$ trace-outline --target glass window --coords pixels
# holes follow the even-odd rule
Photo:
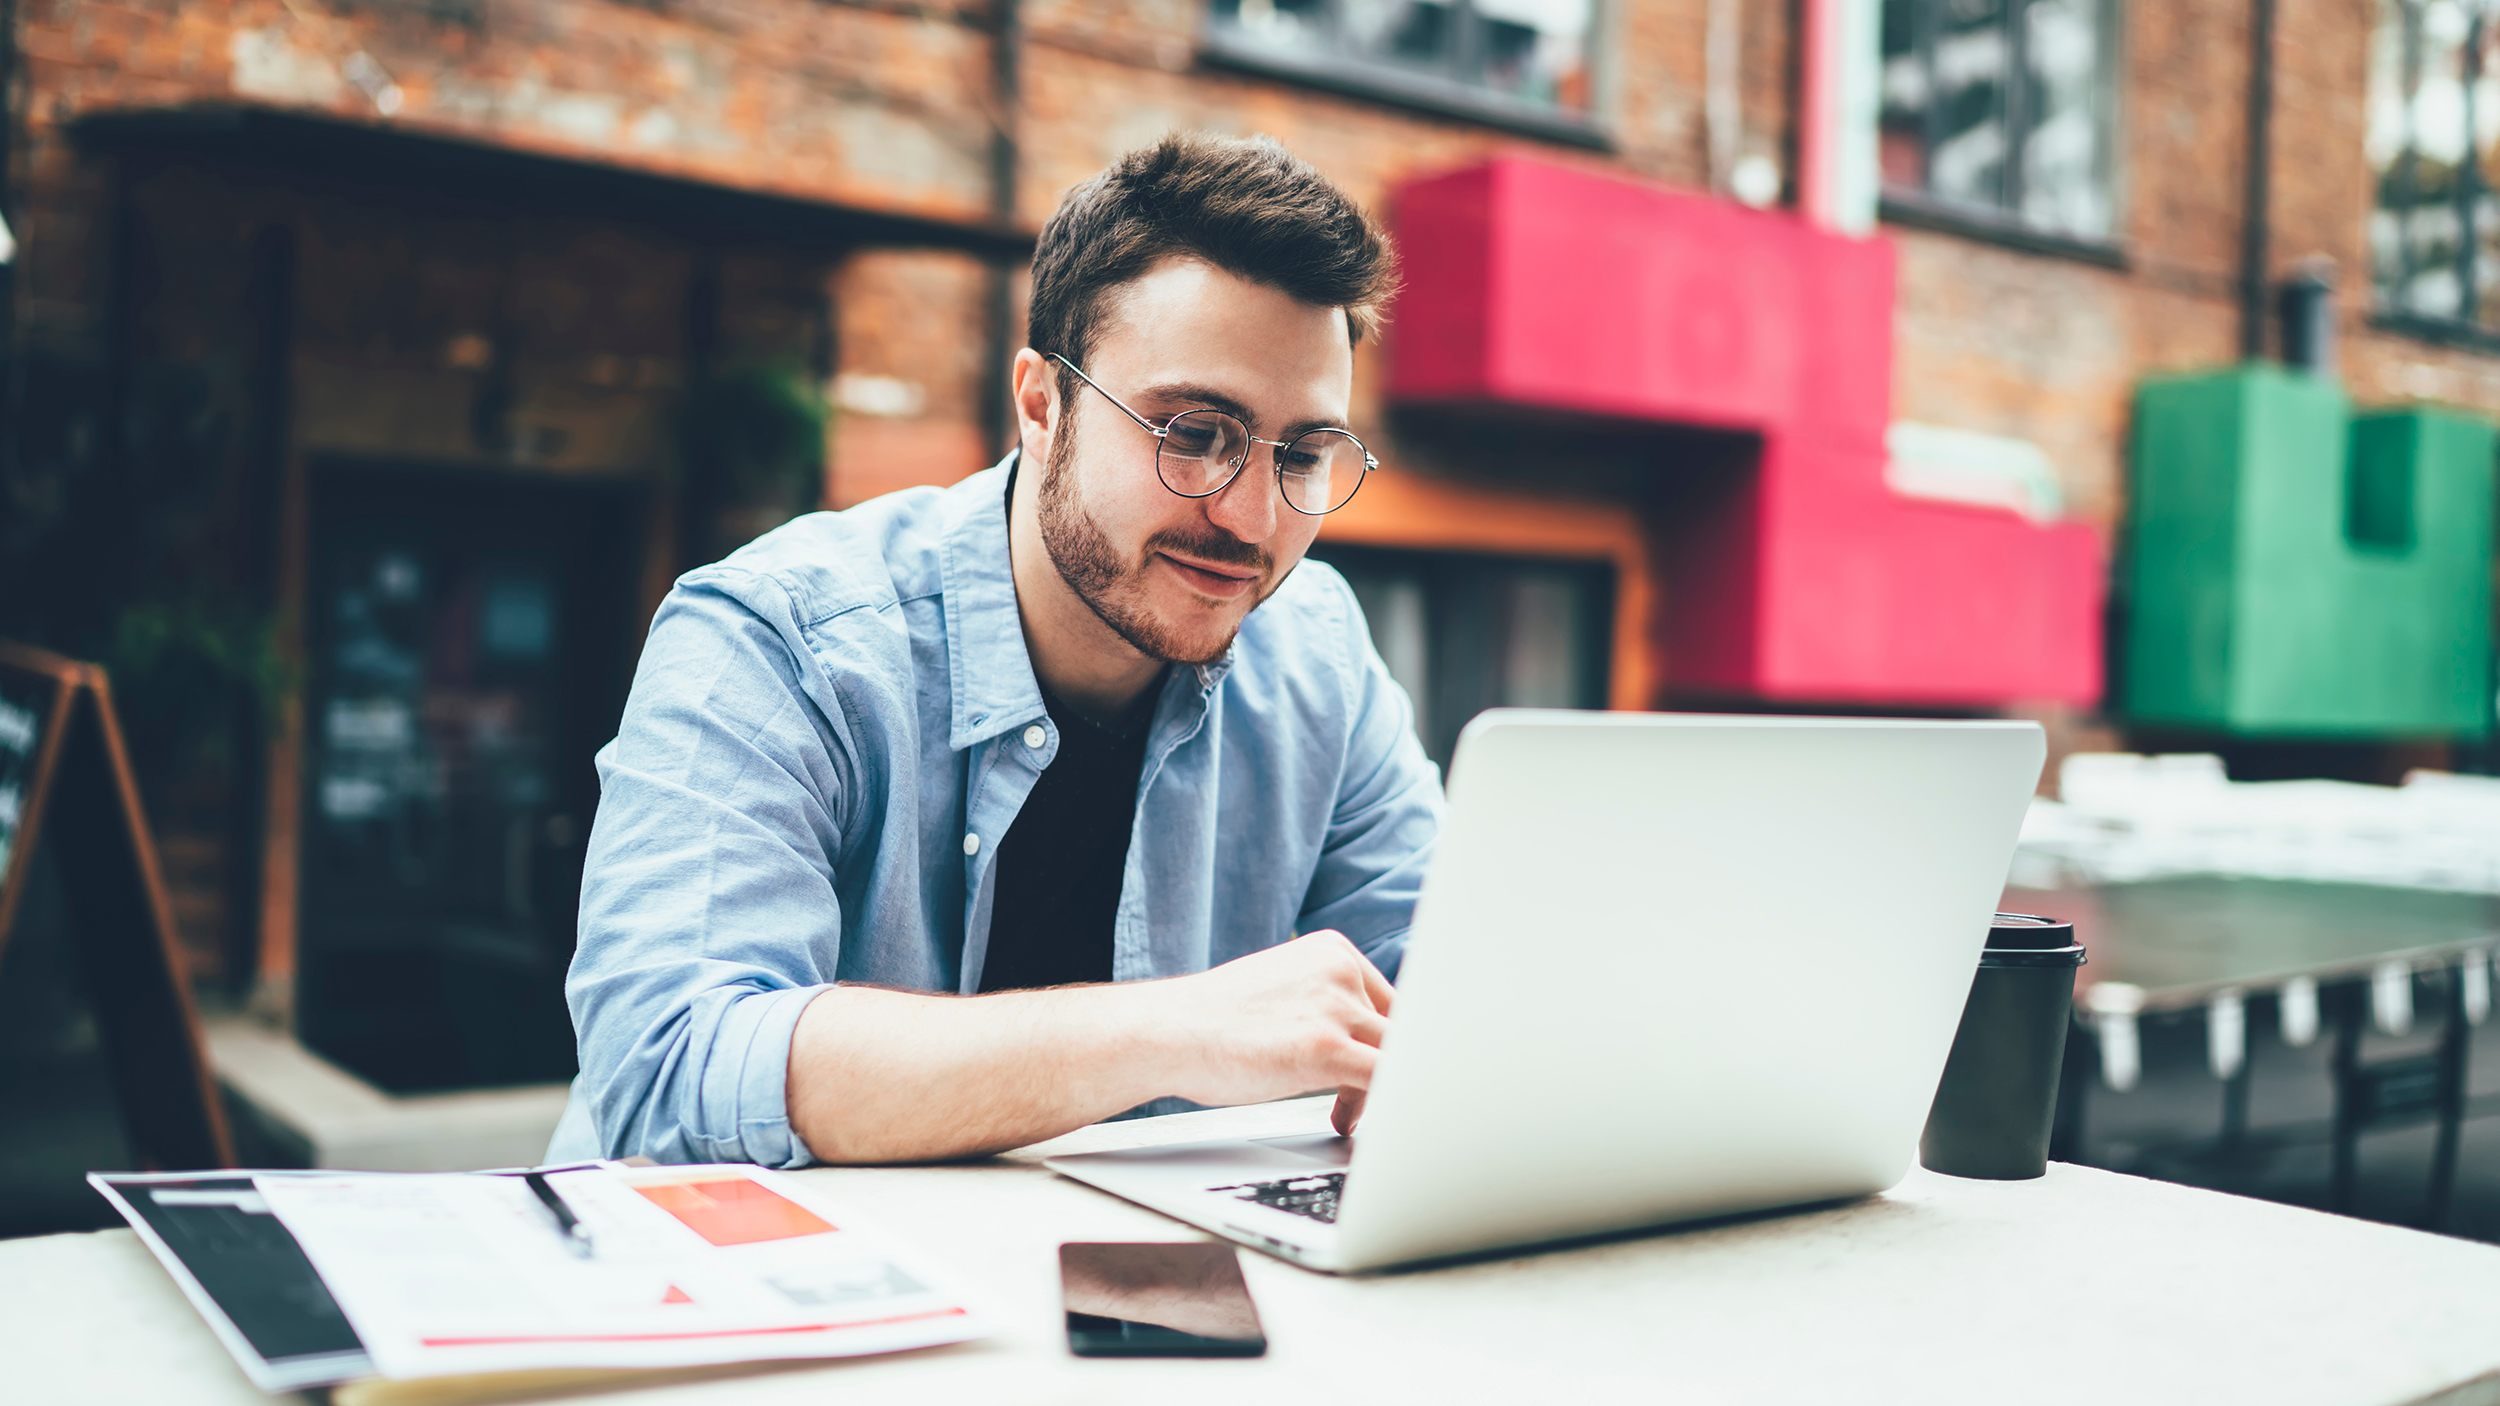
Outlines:
[[[1599,708],[1605,706],[1610,663],[1614,577],[1604,564],[1329,544],[1323,540],[1309,554],[1342,572],[1363,607],[1375,649],[1414,705],[1416,730],[1432,760],[1446,768],[1462,727],[1478,713],[1492,706]]]
[[[1956,209],[2074,238],[2105,241],[2115,228],[2111,172],[2114,0],[1885,0],[1881,36],[1880,166],[1885,195],[1896,202]]]
[[[1590,115],[1594,0],[1212,0],[1208,38],[1210,51],[1343,86],[1442,105],[1584,121]]]
[[[2500,268],[2500,222],[2492,194],[2496,148],[2500,148],[2500,65],[2492,51],[2500,36],[2493,0],[2379,0],[2371,57],[2371,81],[2365,142],[2377,189],[2369,236],[2380,303],[2388,314],[2493,329],[2500,321],[2491,292]]]
[[[311,489],[306,791],[303,815],[298,1032],[308,1047],[395,1093],[570,1078],[575,1044],[561,989],[573,942],[583,860],[580,839],[598,800],[592,754],[614,731],[638,636],[633,586],[641,505],[627,490],[588,478],[393,468],[360,461],[319,465]]]

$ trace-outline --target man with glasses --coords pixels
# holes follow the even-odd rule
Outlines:
[[[1343,579],[1304,558],[1326,514],[1353,497],[1375,462],[1347,426],[1354,353],[1392,284],[1392,256],[1375,223],[1316,171],[1270,142],[1176,136],[1127,157],[1070,193],[1039,237],[1029,337],[1012,370],[1019,448],[950,490],[916,489],[798,520],[679,582],[653,624],[618,738],[599,755],[603,797],[587,858],[578,950],[567,986],[584,1070],[549,1157],[645,1154],[664,1161],[842,1162],[941,1159],[1023,1144],[1130,1110],[1247,1102],[1336,1087],[1341,1131],[1358,1115],[1391,1005],[1390,988],[1442,807],[1439,782]]]

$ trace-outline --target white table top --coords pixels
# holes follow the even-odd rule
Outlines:
[[[635,1406],[980,1402],[1148,1403],[1612,1400],[1690,1403],[2122,1403],[2266,1401],[2277,1406],[2467,1406],[2500,1401],[2500,1248],[2061,1164],[2039,1181],[1991,1184],[1915,1172],[1892,1193],[1830,1208],[1416,1272],[1332,1279],[1247,1252],[1241,1258],[1272,1344],[1261,1360],[1083,1360],[1064,1349],[1054,1249],[1062,1240],[1195,1239],[1189,1228],[1043,1171],[1045,1154],[1322,1128],[1325,1099],[1106,1125],[971,1166],[802,1172],[947,1263],[1007,1328],[997,1339],[888,1358],[770,1368],[598,1395]],[[31,1402],[263,1403],[132,1234],[111,1231],[0,1243],[0,1395]]]

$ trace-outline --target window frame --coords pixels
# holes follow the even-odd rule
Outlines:
[[[2033,131],[2024,74],[2028,50],[2027,24],[2014,22],[2035,0],[2006,0],[2006,124],[2009,134],[1998,203],[1985,205],[1938,196],[1929,185],[1908,187],[1892,184],[1877,170],[1878,216],[1888,223],[1953,233],[2023,250],[2123,270],[2132,265],[2126,241],[2126,150],[2127,0],[2100,0],[2099,51],[2105,57],[2094,80],[2101,127],[2096,167],[2109,207],[2109,231],[2095,236],[2032,221],[2022,214],[2021,142],[2010,134]],[[1934,67],[1934,29],[1928,18],[1943,0],[1884,0],[1913,5],[1917,30],[1913,39],[1930,74]],[[1931,98],[1922,111],[1928,152],[1934,150],[1940,106]]]
[[[1212,4],[1205,8],[1198,39],[1198,58],[1212,66],[1263,77],[1284,79],[1345,96],[1382,102],[1443,117],[1453,117],[1549,141],[1612,153],[1618,144],[1606,114],[1611,106],[1611,66],[1603,60],[1610,47],[1601,42],[1616,14],[1615,0],[1591,0],[1586,58],[1590,76],[1590,105],[1585,115],[1534,104],[1449,77],[1363,58],[1293,52],[1244,38],[1233,25],[1217,20]],[[1333,22],[1344,0],[1326,0]],[[1449,0],[1473,14],[1473,0]]]
[[[1935,231],[1991,243],[2029,253],[2067,259],[2123,272],[2134,267],[2129,247],[2115,238],[2095,239],[2066,234],[2010,218],[1992,218],[1987,212],[1957,203],[1912,197],[1896,190],[1879,193],[1878,216],[1882,222],[1897,226]]]
[[[2400,182],[2409,191],[2415,187],[2422,158],[2419,141],[2411,141],[2399,152],[2384,181],[2374,169],[2370,214],[2388,213],[2398,219],[2395,278],[2379,266],[2375,247],[2370,250],[2371,325],[2430,343],[2486,350],[2500,350],[2500,331],[2478,321],[2484,297],[2476,285],[2483,225],[2477,218],[2482,196],[2496,192],[2485,184],[2482,169],[2484,154],[2475,144],[2474,131],[2478,117],[2474,88],[2483,73],[2479,40],[2486,36],[2487,17],[2477,12],[2463,47],[2460,119],[2464,128],[2464,151],[2447,205],[2459,219],[2458,249],[2449,262],[2458,282],[2460,308],[2449,314],[2419,312],[2408,305],[2402,293],[2417,274],[2434,265],[2416,265],[2406,227],[2415,212],[2431,206],[2407,204],[2392,210],[2379,203],[2387,182]],[[2406,0],[2387,0],[2404,19],[2413,84],[2402,96],[2406,108],[2413,107],[2422,82],[2421,15],[2425,5]],[[2500,214],[2489,222],[2500,227]]]

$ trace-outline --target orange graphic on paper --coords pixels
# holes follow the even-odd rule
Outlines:
[[[671,1284],[661,1300],[661,1304],[693,1304],[695,1300],[678,1286]]]
[[[722,1247],[825,1233],[837,1229],[820,1217],[751,1179],[735,1175],[651,1185],[636,1185],[635,1190],[715,1246]]]

